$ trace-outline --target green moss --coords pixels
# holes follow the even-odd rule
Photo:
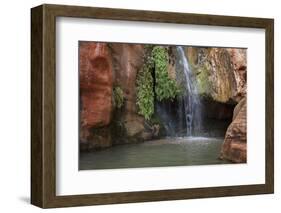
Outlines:
[[[120,88],[122,87],[116,86],[113,90],[113,98],[115,107],[119,109],[124,105],[124,93],[122,89]]]

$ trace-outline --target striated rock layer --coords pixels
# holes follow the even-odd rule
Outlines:
[[[222,147],[221,152],[221,158],[224,159],[229,160],[236,163],[245,163],[247,160],[247,117],[246,119],[247,113],[247,101],[245,96],[239,103],[235,108],[234,111],[233,116],[233,120],[229,127],[228,127]]]

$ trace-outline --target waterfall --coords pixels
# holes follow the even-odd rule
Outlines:
[[[165,130],[167,136],[177,137],[188,136],[200,136],[202,132],[202,114],[200,97],[199,97],[196,84],[196,80],[184,51],[183,47],[177,45],[176,50],[176,80],[178,84],[183,90],[183,94],[175,100],[157,101],[155,104],[157,114],[162,123]]]
[[[180,107],[181,108],[177,111],[185,118],[186,134],[187,136],[191,136],[198,135],[201,129],[201,123],[202,119],[201,112],[201,104],[196,85],[196,80],[193,74],[191,69],[184,51],[182,47],[179,45],[176,49],[178,54],[179,59],[179,63],[181,67],[183,72],[181,73],[184,74],[180,76],[183,88],[184,88],[184,94],[180,101],[181,102]]]

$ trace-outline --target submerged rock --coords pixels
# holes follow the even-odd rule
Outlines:
[[[224,159],[229,160],[236,163],[245,163],[247,160],[247,121],[246,117],[247,107],[247,101],[245,96],[239,103],[235,108],[234,111],[233,116],[233,120],[229,127],[228,127],[222,147],[221,152],[221,158]]]

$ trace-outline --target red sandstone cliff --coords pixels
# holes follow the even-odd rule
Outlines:
[[[91,141],[93,146],[100,146],[102,140],[102,147],[111,145],[110,136],[106,130],[102,130],[103,134],[97,137],[91,131],[92,128],[99,128],[107,126],[111,122],[112,106],[112,92],[113,82],[111,57],[107,46],[105,43],[87,42],[80,42],[80,57],[79,55],[80,69],[80,106],[81,131],[80,133],[82,142]]]

